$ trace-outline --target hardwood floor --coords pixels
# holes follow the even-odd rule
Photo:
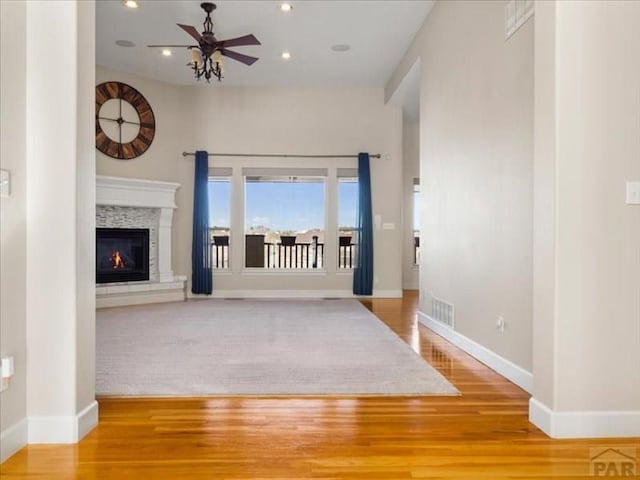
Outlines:
[[[417,292],[406,292],[403,299],[373,300],[362,302],[449,379],[462,393],[460,397],[290,398],[218,398],[100,399],[100,425],[77,445],[61,446],[28,446],[0,466],[1,478],[94,479],[315,479],[502,479],[545,478],[588,479],[591,448],[614,447],[635,447],[640,456],[640,439],[576,440],[552,440],[527,421],[528,394],[425,328],[416,324]]]

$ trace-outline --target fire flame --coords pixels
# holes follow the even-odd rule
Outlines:
[[[125,265],[123,259],[119,250],[115,250],[112,254],[111,258],[113,269],[120,269],[124,268]]]

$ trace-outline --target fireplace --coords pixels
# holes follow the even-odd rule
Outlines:
[[[149,281],[149,229],[111,228],[96,228],[96,283],[128,282],[133,281]]]

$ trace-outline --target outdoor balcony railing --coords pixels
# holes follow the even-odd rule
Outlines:
[[[264,268],[281,269],[317,269],[323,267],[324,249],[324,243],[319,243],[316,238],[316,242],[304,243],[286,243],[281,240],[281,243],[265,243],[264,246],[265,251]]]
[[[355,265],[355,259],[354,255],[355,251],[355,246],[352,242],[352,237],[348,236],[339,236],[338,269],[352,269]]]
[[[281,269],[324,269],[325,244],[318,242],[317,237],[313,237],[312,242],[296,242],[296,236],[280,236],[280,242],[268,243],[264,241],[265,235],[246,234],[245,239],[245,267],[250,268]],[[229,235],[212,235],[211,248],[212,266],[216,269],[229,269]],[[351,241],[351,237],[340,236],[339,240],[338,257],[338,269],[352,269],[355,265],[355,246]]]

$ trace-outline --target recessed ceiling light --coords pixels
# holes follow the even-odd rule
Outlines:
[[[162,51],[162,55],[167,57],[172,55],[172,51],[168,49],[163,49]]]
[[[351,46],[346,44],[338,44],[331,46],[331,50],[335,52],[345,52],[351,49]]]
[[[135,46],[135,43],[131,41],[127,40],[118,40],[114,42],[116,43],[115,44],[121,47],[130,48]]]
[[[282,3],[280,6],[281,11],[285,12],[289,12],[293,10],[293,6],[289,3]]]
[[[138,8],[138,2],[134,0],[126,0],[122,3],[128,8],[132,8],[133,9]]]
[[[291,58],[291,54],[287,51],[285,51],[281,53],[281,58],[287,60]]]

